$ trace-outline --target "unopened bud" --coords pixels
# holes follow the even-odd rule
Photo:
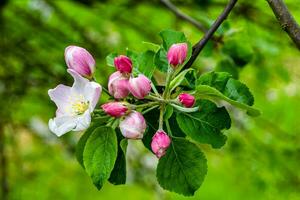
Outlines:
[[[91,78],[94,72],[95,68],[95,61],[91,54],[85,49],[81,47],[75,46],[68,46],[65,50],[65,60],[68,67],[68,68],[72,69],[82,76],[89,78]]]
[[[127,97],[129,93],[129,89],[128,88],[129,82],[127,77],[122,75],[123,74],[118,71],[116,72],[115,72],[109,77],[108,88],[109,92],[113,97],[117,99],[121,99]]]
[[[108,102],[110,103],[106,103],[101,106],[101,107],[104,111],[106,113],[109,115],[113,116],[114,117],[119,117],[124,116],[128,109],[124,104],[125,103],[119,102]]]
[[[187,93],[181,93],[178,97],[179,101],[186,107],[189,108],[193,107],[194,103],[195,103],[195,99],[194,96]]]
[[[143,135],[145,131],[146,127],[146,122],[142,114],[136,111],[133,111],[128,115],[120,122],[119,127],[122,134],[125,138],[134,139],[139,139],[143,138]]]
[[[141,74],[139,74],[138,77],[134,78],[130,78],[129,83],[129,90],[132,94],[135,97],[139,99],[144,99],[144,97],[148,95],[150,93],[151,89],[151,81],[145,76]]]
[[[169,49],[167,54],[167,58],[170,65],[175,68],[179,65],[183,64],[187,56],[188,47],[186,43],[176,43],[178,44],[173,44]]]
[[[117,70],[122,73],[131,73],[132,71],[132,61],[127,56],[121,55],[119,56],[114,58],[114,64]]]
[[[152,151],[153,151],[158,158],[161,158],[166,152],[171,143],[171,140],[169,136],[162,130],[158,130],[155,134],[152,139],[151,146]]]

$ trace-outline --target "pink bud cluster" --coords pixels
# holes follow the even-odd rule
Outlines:
[[[151,87],[151,82],[145,75],[139,74],[136,78],[131,75],[133,68],[132,62],[130,58],[124,55],[120,55],[114,59],[114,65],[117,71],[111,74],[109,78],[108,85],[108,90],[111,95],[117,100],[125,98],[131,93],[134,97],[138,99],[142,99],[150,93]],[[101,105],[102,109],[109,115],[115,117],[121,117],[119,127],[122,134],[125,138],[134,139],[141,139],[146,129],[146,122],[142,114],[138,112],[133,110],[129,110],[125,102],[111,102]]]
[[[151,81],[145,76],[141,74],[134,78],[131,74],[133,66],[132,65],[132,61],[127,56],[121,55],[114,59],[114,63],[115,67],[118,71],[113,73],[109,78],[108,86],[109,92],[115,99],[122,99],[128,96],[130,92],[135,98],[142,99],[148,95],[151,89]]]
[[[139,139],[143,138],[143,135],[146,129],[146,122],[142,114],[136,111],[129,111],[127,107],[125,102],[110,102],[102,105],[101,107],[104,111],[104,112],[113,117],[117,117],[118,118],[124,116],[121,120],[119,127],[123,136],[126,138],[133,139]]]

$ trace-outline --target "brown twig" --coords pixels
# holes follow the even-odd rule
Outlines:
[[[190,23],[200,30],[201,31],[205,33],[207,30],[207,28],[202,24],[193,18],[179,10],[177,7],[168,0],[161,0],[162,3],[169,9],[178,17]]]
[[[293,16],[292,16],[284,2],[281,0],[267,0],[267,1],[272,9],[283,30],[286,32],[293,41],[297,47],[299,50],[300,48],[300,28]]]
[[[211,27],[205,34],[199,42],[193,46],[193,50],[192,55],[189,61],[185,64],[184,69],[191,67],[191,66],[194,62],[201,51],[207,43],[213,36],[213,35],[215,32],[227,17],[232,10],[238,0],[230,0],[226,6],[223,11],[219,16]]]

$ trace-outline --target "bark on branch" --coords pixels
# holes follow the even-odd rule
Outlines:
[[[281,0],[267,0],[267,1],[272,9],[283,30],[286,32],[293,41],[297,47],[299,50],[300,48],[300,28],[299,26],[289,11],[287,7],[283,1]]]
[[[179,10],[177,7],[168,0],[161,0],[161,2],[177,16],[177,17],[182,19],[190,23],[196,27],[201,31],[205,33],[207,30],[207,28],[202,24],[193,18]]]
[[[193,50],[192,55],[189,61],[185,64],[184,69],[191,67],[191,66],[194,62],[201,51],[207,43],[213,36],[213,35],[215,32],[224,21],[232,10],[238,0],[230,0],[226,6],[223,11],[219,16],[211,27],[205,34],[199,42],[193,46]]]

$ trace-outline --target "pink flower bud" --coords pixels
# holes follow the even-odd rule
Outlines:
[[[170,137],[162,130],[158,130],[155,134],[152,139],[151,146],[152,151],[155,153],[158,158],[161,158],[164,154],[165,156],[166,151],[170,145],[171,141]]]
[[[145,131],[146,127],[146,123],[144,118],[142,114],[136,111],[133,111],[128,115],[120,122],[119,127],[123,136],[130,139],[139,139],[143,138],[143,135]]]
[[[129,82],[127,77],[122,75],[123,74],[118,71],[116,72],[115,72],[109,77],[108,88],[109,92],[114,98],[119,99],[124,98],[129,95],[129,90],[128,88]]]
[[[175,68],[176,67],[179,65],[183,64],[187,56],[188,47],[186,43],[176,43],[178,44],[173,44],[169,49],[167,55],[167,57],[169,64]]]
[[[65,50],[65,60],[68,67],[68,68],[72,69],[82,76],[86,77],[91,78],[94,72],[95,68],[95,61],[91,54],[85,49],[77,46],[68,46]]]
[[[114,58],[114,64],[117,70],[122,73],[131,73],[132,71],[132,61],[127,56],[121,55],[119,56]]]
[[[151,90],[151,81],[145,76],[141,74],[139,74],[138,77],[134,78],[130,78],[129,81],[129,90],[132,94],[135,97],[139,99],[143,99],[144,97],[148,95]]]
[[[128,109],[124,104],[125,103],[119,102],[108,102],[110,103],[103,104],[101,107],[104,111],[106,113],[109,115],[113,116],[114,117],[119,117],[124,116]]]
[[[181,93],[178,97],[180,102],[186,107],[188,108],[193,107],[194,103],[195,103],[195,99],[194,96],[191,95],[187,93]]]

